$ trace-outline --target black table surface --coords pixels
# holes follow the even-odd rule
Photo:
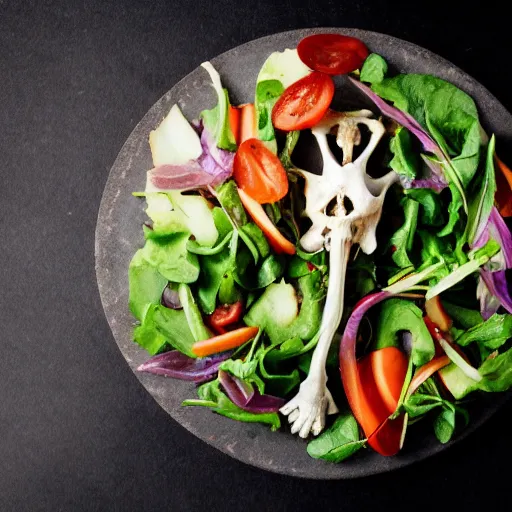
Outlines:
[[[442,55],[483,83],[511,111],[510,26],[505,8],[487,2],[474,9],[469,2],[323,1],[304,3],[285,1],[143,1],[107,2],[103,0],[32,1],[0,0],[0,319],[0,510],[233,510],[309,510],[320,506],[327,510],[403,509],[425,504],[444,509],[450,500],[466,510],[506,506],[510,473],[506,465],[511,453],[509,406],[504,408],[479,430],[441,455],[394,473],[351,481],[327,482],[302,480],[266,473],[238,462],[197,440],[161,410],[130,371],[116,345],[103,314],[94,272],[94,232],[98,208],[108,172],[127,136],[146,112],[175,82],[205,60],[253,38],[293,28],[323,26],[359,27],[401,37]],[[512,156],[512,147],[502,151]]]

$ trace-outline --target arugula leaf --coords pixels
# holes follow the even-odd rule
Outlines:
[[[480,344],[491,350],[499,349],[508,339],[512,338],[512,315],[506,314],[502,315],[495,313],[487,320],[471,328],[455,340],[459,345],[466,346],[475,341]]]
[[[496,191],[496,184],[494,167],[495,139],[494,134],[490,140],[488,147],[485,168],[474,188],[471,199],[468,206],[469,210],[468,215],[468,240],[471,245],[476,240],[486,226],[494,203],[494,198]]]
[[[405,195],[420,203],[421,207],[421,222],[426,225],[431,226],[437,226],[443,223],[443,214],[442,216],[443,207],[439,195],[434,190],[426,188],[419,188],[415,189],[404,189]]]
[[[413,141],[411,133],[405,128],[401,127],[396,132],[395,136],[390,139],[390,152],[394,155],[392,159],[389,163],[389,167],[399,174],[408,178],[413,179],[418,176],[421,165],[421,160],[419,155],[413,148],[412,141]]]
[[[129,306],[132,313],[138,320],[143,321],[145,315],[148,308],[151,304],[159,304],[161,299],[162,293],[167,284],[168,280],[164,277],[152,266],[144,259],[143,252],[140,248],[135,254],[132,259],[129,266]]]
[[[187,244],[190,233],[178,233],[157,239],[147,239],[141,254],[147,262],[151,265],[163,276],[170,281],[178,283],[189,283],[194,282],[198,279],[199,273],[199,263],[196,255],[187,251]]]
[[[375,350],[386,347],[398,345],[398,339],[397,334],[401,331],[407,331],[411,333],[412,337],[412,349],[411,356],[413,363],[417,366],[421,366],[431,360],[435,353],[435,347],[431,336],[423,320],[423,312],[411,302],[406,300],[396,298],[392,298],[382,303],[376,327],[376,339],[374,347]]]
[[[361,70],[360,77],[361,82],[374,83],[380,83],[384,78],[387,73],[388,69],[388,65],[386,61],[378,54],[372,53],[366,59]]]
[[[314,458],[321,459],[331,462],[338,463],[344,460],[356,452],[365,445],[366,439],[360,440],[358,425],[355,418],[349,413],[339,415],[332,426],[316,438],[309,442],[307,447],[307,451],[310,456]]]
[[[184,310],[175,310],[167,308],[159,304],[152,304],[148,308],[142,324],[138,326],[134,329],[134,341],[144,348],[153,356],[166,348],[168,343],[178,350],[189,357],[196,358],[197,356],[192,352],[191,347],[196,341],[189,327]]]
[[[401,268],[410,267],[412,264],[407,253],[412,250],[414,235],[416,230],[419,207],[419,203],[407,197],[404,197],[401,203],[404,209],[404,224],[391,236],[390,244],[396,248],[392,255],[393,261]]]
[[[201,401],[185,401],[183,405],[197,405],[209,407],[216,413],[235,420],[245,422],[270,424],[272,432],[279,429],[281,424],[278,413],[269,413],[257,414],[245,411],[234,404],[229,399],[220,389],[220,384],[218,379],[204,384],[197,389]],[[211,404],[215,404],[214,408]]]

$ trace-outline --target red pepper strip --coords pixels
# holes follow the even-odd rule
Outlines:
[[[504,162],[500,160],[495,152],[495,162],[500,172],[495,172],[496,180],[496,191],[495,198],[500,214],[504,217],[512,217],[512,172]]]
[[[369,400],[362,383],[356,359],[356,344],[358,328],[365,313],[374,305],[392,296],[389,292],[382,291],[365,297],[356,305],[347,323],[340,345],[340,372],[346,396],[353,414],[363,429],[370,445],[374,450],[383,455],[394,455],[400,450],[405,418],[403,414],[392,421],[382,417],[375,405]]]

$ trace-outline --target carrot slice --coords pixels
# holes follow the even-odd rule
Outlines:
[[[296,250],[295,246],[283,236],[269,218],[260,204],[243,191],[242,189],[238,188],[238,192],[243,205],[256,224],[264,233],[275,252],[279,254],[284,253],[291,255],[295,254]]]
[[[259,330],[259,327],[243,327],[211,338],[209,339],[197,342],[192,345],[192,352],[199,357],[203,357],[222,352],[238,347],[255,337]]]
[[[241,109],[230,105],[228,113],[229,119],[229,124],[237,145],[240,144],[240,129],[241,113]]]
[[[239,144],[243,143],[246,140],[253,138],[257,138],[256,121],[256,115],[255,108],[254,104],[246,104],[240,107],[241,114],[240,119],[240,140]]]
[[[411,395],[429,378],[435,373],[442,368],[450,364],[450,359],[446,355],[444,356],[436,357],[429,362],[419,368],[415,373],[409,385],[407,392],[407,396]]]

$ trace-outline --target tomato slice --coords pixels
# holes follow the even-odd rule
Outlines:
[[[335,34],[317,34],[305,38],[301,40],[297,48],[299,57],[307,66],[316,71],[332,75],[346,74],[360,68],[364,62],[369,53],[368,49],[362,41],[352,37]]]
[[[326,74],[317,72],[313,72],[289,86],[283,93],[275,104],[272,111],[272,123],[278,129],[285,131],[301,130],[312,127],[320,121],[325,114],[329,107],[333,97],[335,88],[332,80],[330,76]]]
[[[213,328],[218,329],[216,328],[228,326],[240,320],[243,310],[243,305],[241,301],[239,301],[232,304],[228,304],[222,305],[217,307],[213,313],[209,317],[209,322]]]
[[[243,142],[239,147],[235,155],[233,167],[233,176],[239,188],[260,204],[273,203],[284,197],[288,191],[288,178],[285,170],[278,157],[271,152],[259,139],[252,138]]]

